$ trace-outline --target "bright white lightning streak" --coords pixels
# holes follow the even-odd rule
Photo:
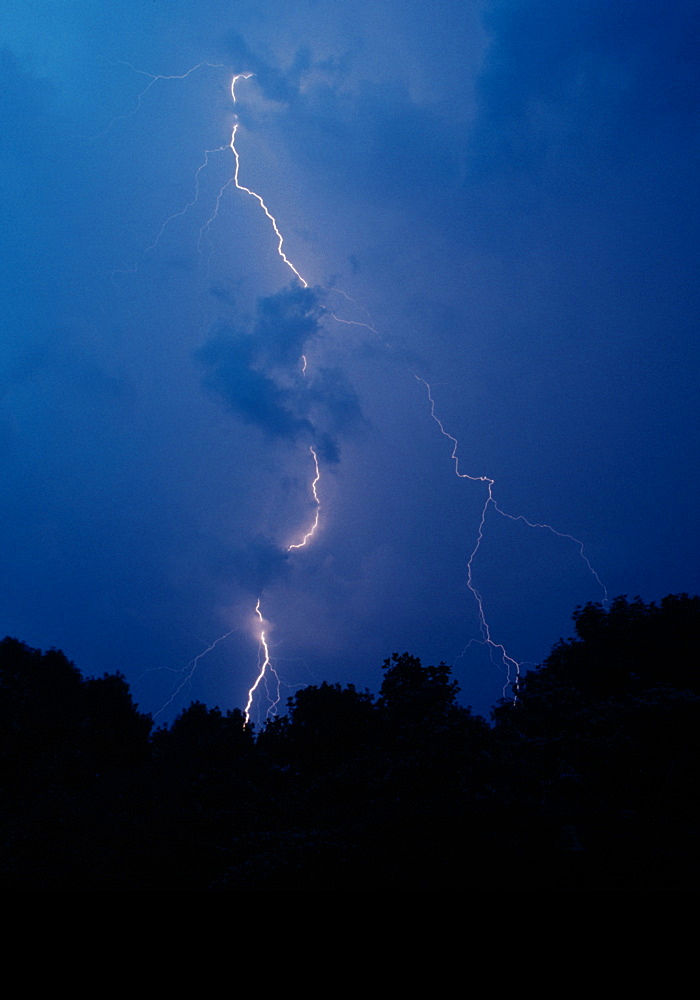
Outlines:
[[[295,275],[306,289],[309,285],[283,251],[284,239],[278,227],[277,221],[269,210],[262,197],[254,191],[243,185],[239,181],[240,158],[235,143],[236,134],[240,123],[235,122],[233,128],[229,146],[235,158],[235,169],[233,181],[237,189],[246,193],[253,198],[257,200],[271,224],[278,241],[277,252],[280,257],[287,266]],[[233,77],[231,84],[231,93],[234,104],[236,103],[235,84],[240,79],[248,79],[255,74],[250,73],[245,74],[238,74]],[[218,210],[218,204],[227,184],[221,190],[213,218]]]
[[[249,690],[247,703],[244,712],[244,726],[248,726],[250,719],[250,711],[256,691],[263,680],[268,669],[275,675],[277,682],[277,697],[268,710],[268,715],[276,709],[280,699],[280,679],[271,663],[269,648],[264,627],[265,623],[263,616],[260,609],[260,598],[258,598],[255,610],[260,622],[260,648],[263,654],[263,660],[257,677],[253,685]]]
[[[242,73],[234,75],[232,79],[230,88],[231,92],[232,99],[234,104],[238,102],[235,95],[235,88],[236,82],[240,79],[246,80],[251,78],[255,75],[252,73]]]
[[[287,552],[305,547],[310,540],[314,535],[318,527],[320,515],[320,502],[317,491],[317,486],[320,480],[320,473],[317,455],[313,447],[311,445],[309,451],[313,457],[315,466],[315,476],[312,482],[311,486],[316,507],[314,522],[311,527],[304,536],[301,542],[288,545]]]
[[[261,599],[258,598],[255,610],[261,626],[259,643],[262,654],[262,659],[256,680],[248,692],[248,698],[244,713],[245,718],[244,725],[248,726],[250,718],[250,712],[256,692],[265,677],[268,670],[275,675],[277,686],[277,697],[271,704],[267,714],[274,714],[281,697],[281,681],[271,662],[269,647],[264,627],[264,619],[260,607]],[[316,508],[314,521],[311,527],[304,536],[301,542],[289,545],[287,552],[305,547],[314,535],[318,527],[320,515],[320,501],[318,496],[317,487],[320,480],[320,470],[317,455],[314,449],[311,445],[310,451],[314,461],[315,473],[311,486]]]
[[[451,457],[457,477],[475,482],[484,482],[487,487],[487,497],[481,512],[475,545],[470,554],[467,565],[467,585],[476,602],[483,641],[492,652],[497,652],[506,671],[506,683],[504,687],[504,696],[507,689],[519,677],[521,664],[510,656],[503,645],[494,641],[491,635],[490,627],[485,615],[482,596],[475,586],[473,579],[473,564],[482,542],[486,515],[490,505],[498,514],[512,521],[521,521],[529,527],[545,529],[558,537],[572,541],[578,546],[580,556],[590,572],[603,591],[605,605],[608,601],[608,592],[585,552],[583,543],[577,538],[567,533],[560,532],[547,523],[531,522],[522,515],[511,515],[500,508],[493,495],[494,480],[487,476],[473,476],[459,470],[458,440],[446,430],[442,422],[435,412],[435,403],[429,383],[416,374],[415,378],[425,386],[430,404],[430,414],[443,436],[453,443]]]
[[[197,169],[195,175],[195,192],[193,198],[183,208],[169,216],[163,223],[154,240],[144,251],[144,254],[156,248],[166,229],[174,219],[184,216],[199,200],[200,173],[209,165],[209,155],[229,149],[233,152],[235,163],[234,175],[219,190],[211,216],[201,229],[198,244],[200,248],[204,235],[217,217],[224,192],[231,184],[257,201],[271,224],[277,239],[277,252],[284,263],[293,273],[305,289],[309,285],[283,250],[284,240],[276,219],[271,213],[261,195],[239,182],[240,158],[235,142],[239,124],[235,121],[229,144],[205,151],[204,159]],[[138,69],[126,61],[120,61],[136,73],[149,78],[149,84],[138,94],[136,106],[129,114],[116,116],[102,132],[91,138],[96,139],[106,134],[117,121],[134,116],[141,107],[143,98],[155,83],[160,80],[183,80],[202,67],[221,68],[221,64],[202,62],[179,75],[156,75]],[[247,80],[255,75],[251,73],[240,73],[233,76],[230,87],[233,104],[237,103],[235,87],[238,80]],[[126,269],[116,269],[111,276],[114,283],[114,274],[134,272],[136,267]]]
[[[239,124],[236,120],[234,124],[229,145],[235,159],[235,168],[233,182],[236,188],[246,193],[258,202],[271,224],[278,241],[277,253],[306,289],[309,285],[284,252],[284,240],[276,220],[259,194],[241,183],[239,179],[240,159],[236,144],[236,136]],[[263,653],[263,660],[257,678],[248,693],[248,699],[245,710],[245,726],[249,723],[250,711],[256,691],[265,676],[268,669],[276,675],[278,683],[277,687],[278,697],[269,710],[273,711],[279,701],[279,678],[271,665],[269,649],[264,629],[264,621],[260,608],[259,597],[255,609],[261,624],[260,647]],[[318,526],[320,514],[320,503],[317,492],[317,485],[320,479],[320,472],[316,452],[310,447],[315,466],[315,476],[311,486],[316,506],[315,518],[312,526],[300,542],[288,546],[287,552],[305,547],[315,533]],[[231,82],[231,93],[234,104],[236,103],[235,86],[239,79],[249,79],[253,73],[235,75]],[[221,199],[225,190],[231,182],[229,181],[220,190],[212,217],[202,231],[208,227],[217,215]],[[302,374],[306,375],[307,359],[302,354]]]

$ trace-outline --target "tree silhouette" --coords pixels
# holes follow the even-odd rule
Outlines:
[[[574,613],[576,637],[560,642],[540,667],[526,674],[520,683],[517,704],[503,704],[494,712],[498,741],[509,756],[512,800],[521,813],[528,811],[532,831],[539,830],[540,845],[551,853],[541,864],[549,866],[566,841],[576,844],[582,880],[598,879],[601,884],[629,886],[672,884],[697,875],[698,837],[695,821],[695,790],[699,776],[700,686],[694,666],[700,618],[700,600],[683,594],[666,597],[659,605],[618,597],[607,611],[597,604],[589,604]]]
[[[386,659],[379,697],[335,684],[310,686],[289,699],[287,715],[269,721],[257,738],[238,710],[225,713],[197,702],[149,737],[152,720],[138,711],[121,674],[83,680],[74,665],[58,650],[41,653],[12,638],[0,642],[0,788],[6,808],[0,818],[0,880],[9,888],[436,888],[451,884],[481,888],[674,888],[697,883],[700,846],[695,800],[700,770],[700,685],[695,666],[700,599],[675,594],[654,605],[618,597],[607,610],[593,603],[574,612],[575,636],[557,644],[542,666],[522,676],[516,702],[499,705],[492,726],[458,703],[458,688],[448,665],[426,666],[406,652]]]
[[[384,722],[398,731],[402,730],[413,731],[417,728],[432,732],[450,725],[461,712],[456,701],[459,688],[456,682],[451,680],[451,669],[445,664],[424,667],[419,659],[407,653],[396,654],[384,661],[383,668],[385,673],[380,690],[378,706]]]

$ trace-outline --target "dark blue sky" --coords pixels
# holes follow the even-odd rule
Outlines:
[[[123,2],[8,0],[0,13],[3,325],[0,343],[0,443],[4,465],[0,629],[39,647],[60,646],[87,675],[122,669],[143,708],[170,717],[193,699],[241,708],[258,664],[256,601],[261,596],[273,659],[288,692],[323,679],[379,688],[382,660],[396,650],[454,664],[465,701],[484,711],[501,694],[504,674],[485,648],[466,574],[487,495],[485,483],[458,479],[418,375],[431,384],[438,417],[459,442],[460,471],[492,479],[499,508],[579,538],[609,593],[652,598],[699,588],[697,515],[698,15],[696,3],[600,2],[329,2]],[[472,573],[494,639],[517,661],[538,662],[570,627],[573,607],[604,595],[572,542],[502,517],[490,506]],[[229,183],[235,167],[229,141],[237,112],[241,183],[260,193],[281,227],[288,256],[310,287],[305,291],[276,253],[277,241],[258,203]],[[320,529],[305,551],[287,551],[314,519],[312,447],[320,457]],[[230,629],[183,687],[192,659]],[[235,110],[229,89],[233,73],[255,73],[237,86]]]

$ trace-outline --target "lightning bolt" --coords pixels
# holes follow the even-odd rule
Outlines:
[[[284,240],[276,219],[271,213],[261,195],[240,183],[239,177],[240,167],[240,156],[236,146],[236,136],[240,125],[237,120],[233,126],[229,147],[234,155],[235,167],[233,182],[237,189],[246,193],[257,201],[271,224],[278,241],[277,252],[279,256],[300,282],[305,289],[308,284],[284,252]],[[271,664],[269,649],[264,628],[264,621],[260,608],[260,597],[255,609],[260,621],[260,649],[262,662],[256,679],[248,693],[248,699],[245,710],[245,726],[249,721],[251,708],[255,694],[268,669],[275,674],[277,681],[277,698],[269,711],[274,711],[279,701],[279,678]],[[315,475],[311,485],[316,508],[313,524],[299,543],[288,545],[287,552],[305,547],[317,530],[320,516],[320,502],[317,491],[320,473],[317,455],[314,449],[310,447],[315,467]],[[235,87],[238,80],[246,80],[252,77],[253,73],[235,74],[231,82],[232,103],[236,103]],[[226,188],[230,185],[230,181],[220,190],[213,215],[207,224],[207,228],[217,215],[221,198]],[[306,356],[301,354],[302,374],[306,375],[307,361]]]
[[[143,99],[153,86],[159,81],[184,80],[201,68],[223,68],[223,64],[214,64],[204,61],[192,67],[183,74],[171,75],[152,74],[146,71],[137,68],[127,61],[119,60],[116,65],[125,65],[135,73],[147,77],[149,82],[142,91],[138,93],[133,111],[115,116],[103,130],[89,139],[96,140],[106,135],[117,122],[127,120],[136,115],[142,106]]]
[[[173,702],[180,692],[191,679],[195,672],[200,661],[211,652],[222,642],[233,634],[238,631],[238,628],[233,628],[228,632],[214,640],[207,648],[195,657],[181,670],[173,672],[184,673],[183,680],[173,692],[170,697],[153,716],[154,720],[166,710]],[[137,683],[147,674],[153,671],[146,671],[138,678]]]
[[[469,556],[467,567],[467,586],[474,598],[477,608],[483,644],[487,646],[492,654],[497,654],[506,673],[506,681],[503,691],[505,697],[507,689],[517,683],[522,664],[509,655],[505,647],[493,639],[489,623],[485,615],[483,597],[474,584],[473,565],[482,543],[486,518],[490,506],[503,517],[513,521],[520,521],[530,528],[546,530],[559,538],[571,541],[578,547],[580,557],[603,592],[603,603],[608,604],[608,594],[607,589],[589,560],[582,541],[567,533],[561,532],[548,523],[533,522],[521,515],[511,515],[498,506],[493,493],[496,480],[484,475],[476,476],[460,471],[458,451],[459,447],[458,439],[446,430],[435,409],[435,402],[430,384],[418,375],[413,376],[425,387],[430,405],[430,416],[437,425],[442,435],[452,443],[451,459],[454,465],[455,474],[459,478],[486,485],[486,499],[481,511],[475,544]]]
[[[180,210],[170,215],[163,223],[158,233],[152,243],[144,249],[144,254],[148,253],[156,248],[170,223],[177,218],[184,216],[199,201],[200,187],[200,174],[209,164],[209,156],[215,153],[223,151],[229,147],[223,146],[209,150],[205,150],[204,159],[195,172],[195,190],[193,198]],[[201,243],[202,233],[206,226],[200,232],[200,239],[199,243]]]
[[[277,252],[280,257],[306,289],[309,285],[286,255],[283,249],[284,239],[278,227],[277,221],[268,208],[263,199],[258,193],[239,182],[240,158],[235,142],[239,124],[237,120],[234,124],[229,145],[235,159],[235,169],[233,181],[237,189],[246,193],[257,201],[270,222],[278,241]],[[235,84],[240,79],[247,80],[255,74],[248,73],[235,75],[231,83],[231,91],[233,102],[236,103],[235,90]]]
[[[252,73],[240,73],[233,76],[230,87],[232,99],[234,104],[238,102],[235,95],[235,86],[238,80],[241,79],[246,80],[251,78],[255,75]]]
[[[393,346],[387,341],[383,337],[375,325],[371,315],[365,307],[359,305],[350,295],[340,288],[333,286],[327,289],[328,292],[340,295],[347,301],[359,308],[366,314],[367,322],[356,320],[350,320],[339,317],[334,311],[329,313],[332,319],[339,324],[364,328],[374,334],[389,350],[393,350]]]
[[[264,679],[268,670],[276,677],[276,697],[268,709],[267,714],[275,714],[278,705],[280,700],[281,680],[271,662],[270,652],[265,630],[265,624],[261,609],[261,598],[258,598],[255,610],[260,624],[259,647],[259,670],[255,681],[249,690],[247,702],[244,714],[245,718],[244,726],[249,724],[250,712],[257,690]],[[309,542],[313,537],[318,527],[320,516],[320,501],[317,490],[320,479],[320,470],[316,451],[311,445],[309,449],[313,458],[315,470],[315,474],[311,484],[316,510],[312,525],[299,543],[290,544],[287,548],[288,552],[306,547]]]
[[[237,119],[234,123],[229,144],[205,152],[205,159],[197,170],[195,198],[179,212],[173,214],[164,224],[154,243],[147,249],[152,249],[157,243],[169,222],[173,219],[185,214],[188,209],[194,205],[198,198],[198,183],[199,173],[208,165],[208,155],[228,149],[233,153],[235,163],[234,174],[219,190],[211,215],[200,231],[198,245],[200,249],[202,241],[213,223],[217,219],[222,199],[227,189],[233,184],[236,189],[247,194],[257,201],[271,225],[277,239],[277,252],[280,258],[306,289],[308,284],[296,267],[287,256],[284,250],[284,239],[275,217],[271,212],[260,194],[240,183],[239,177],[240,169],[240,157],[236,144],[236,137],[240,124]],[[254,73],[240,73],[233,76],[231,81],[230,90],[233,103],[237,103],[235,88],[238,80],[247,80],[253,77]]]
[[[228,144],[205,151],[203,160],[195,172],[195,186],[194,195],[190,201],[179,210],[167,217],[152,242],[143,250],[144,255],[156,248],[169,225],[176,219],[184,216],[199,201],[201,172],[209,165],[209,156],[230,149],[233,154],[235,164],[233,176],[221,186],[217,195],[212,213],[200,230],[198,248],[201,253],[201,244],[211,225],[217,219],[222,199],[227,189],[233,184],[237,190],[245,193],[257,201],[271,225],[277,240],[277,252],[282,261],[292,272],[305,289],[309,285],[284,251],[284,239],[275,217],[271,212],[260,194],[240,183],[239,177],[240,167],[240,156],[236,146],[236,137],[239,127],[239,121],[235,120]],[[149,78],[149,83],[137,96],[136,105],[132,111],[127,114],[116,116],[103,131],[91,138],[96,139],[105,136],[117,121],[131,118],[140,110],[144,97],[158,80],[184,80],[202,67],[222,68],[222,64],[202,62],[179,75],[157,75],[138,69],[126,61],[121,61],[121,65],[126,65],[134,72]],[[238,81],[251,79],[255,74],[247,72],[234,75],[231,81],[230,90],[233,103],[237,103],[235,88]],[[112,273],[112,283],[116,274],[134,273],[139,268],[135,265],[129,268],[115,269]]]
[[[248,692],[248,697],[244,712],[244,727],[248,727],[250,720],[250,712],[256,692],[265,677],[268,670],[275,676],[277,683],[277,695],[267,714],[274,714],[281,697],[280,691],[281,687],[280,679],[271,663],[270,653],[265,628],[265,622],[261,610],[261,599],[258,598],[255,609],[260,625],[260,633],[259,637],[261,665],[256,679]]]
[[[317,455],[313,447],[310,446],[310,452],[313,457],[315,468],[315,476],[312,482],[311,487],[316,507],[315,516],[313,523],[311,527],[302,538],[301,542],[289,545],[286,552],[306,547],[307,544],[314,535],[318,527],[320,515],[320,502],[317,491],[317,486],[320,480],[320,473]]]

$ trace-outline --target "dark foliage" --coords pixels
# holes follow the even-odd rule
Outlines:
[[[654,605],[618,598],[608,610],[592,603],[574,613],[576,637],[559,643],[544,663],[521,679],[516,703],[501,703],[491,725],[457,703],[458,688],[447,665],[426,666],[407,653],[386,659],[379,697],[335,684],[307,687],[289,700],[287,714],[271,721],[256,738],[238,710],[226,713],[195,702],[170,725],[151,733],[151,720],[138,711],[121,675],[85,680],[60,651],[42,653],[10,638],[0,642],[0,787],[3,803],[1,880],[9,888],[261,889],[492,888],[682,888],[697,885],[698,832],[694,796],[697,784],[700,695],[693,654],[700,621],[700,599],[679,594]]]
[[[699,832],[695,818],[700,714],[700,687],[694,665],[700,615],[700,599],[684,595],[668,596],[659,605],[617,598],[608,611],[592,603],[574,613],[577,637],[558,644],[542,666],[523,677],[517,704],[503,704],[495,713],[498,742],[510,756],[514,800],[533,815],[540,845],[529,845],[539,862],[532,868],[534,881],[542,877],[557,878],[551,869],[575,859],[577,870],[567,876],[584,887],[682,887],[697,880]]]
[[[115,857],[132,854],[139,840],[138,791],[133,779],[148,763],[151,720],[137,711],[124,678],[119,674],[86,681],[60,651],[42,653],[8,637],[0,643],[0,783],[3,805],[3,874],[6,885],[28,888],[72,887],[75,881],[89,881],[94,888],[115,884]],[[124,873],[117,868],[116,881],[122,880]]]

